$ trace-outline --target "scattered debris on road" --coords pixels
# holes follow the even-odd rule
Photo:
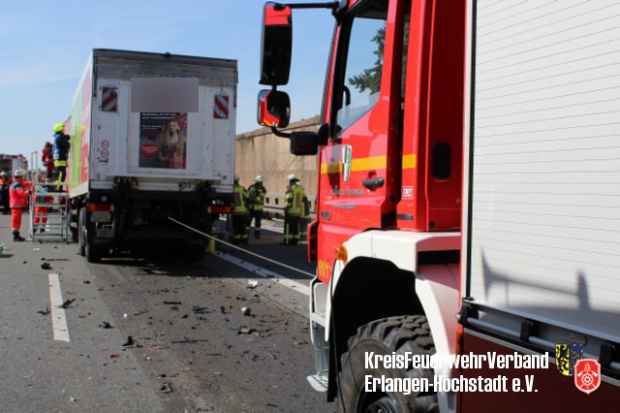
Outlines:
[[[60,308],[66,309],[70,307],[72,303],[76,301],[76,299],[74,298],[72,299],[68,299],[63,302],[59,307]]]
[[[257,287],[258,285],[258,281],[254,280],[248,280],[247,287],[249,289],[253,289]]]
[[[99,326],[100,328],[105,329],[112,329],[113,327],[110,322],[104,321],[99,324]]]
[[[118,353],[112,353],[110,356],[111,360],[112,359],[120,358],[120,354]]]
[[[194,305],[192,308],[192,312],[195,314],[207,314],[210,312],[207,307],[197,306],[199,305]]]
[[[44,316],[49,315],[50,313],[49,307],[44,310],[38,310],[37,313]]]
[[[132,336],[128,336],[127,340],[123,345],[122,343],[122,347],[130,347],[135,345],[135,344],[134,340]]]
[[[49,262],[45,262],[41,264],[41,269],[46,270],[51,270],[52,268],[51,264],[47,263]]]
[[[251,309],[248,307],[242,307],[241,310],[242,315],[246,316],[250,316],[251,314]]]
[[[183,303],[180,301],[163,301],[163,304],[168,305],[180,305]]]
[[[254,333],[255,331],[254,329],[244,326],[243,326],[238,330],[238,334],[241,335],[249,335]]]
[[[91,281],[87,280],[85,280],[84,279],[83,284],[91,284]]]
[[[166,382],[161,385],[160,390],[163,393],[172,393],[173,391],[172,385],[170,383]]]

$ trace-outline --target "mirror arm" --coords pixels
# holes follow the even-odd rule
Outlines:
[[[286,138],[290,138],[292,134],[290,133],[286,133],[279,130],[274,126],[272,126],[271,129],[272,133],[275,135],[279,137]]]
[[[331,9],[335,12],[340,6],[340,2],[335,1],[333,2],[311,3],[285,3],[280,5],[284,7],[289,7],[292,9]]]

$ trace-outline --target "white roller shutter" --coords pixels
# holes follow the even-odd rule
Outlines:
[[[481,0],[476,2],[475,45],[473,127],[473,149],[471,231],[471,295],[479,302],[517,314],[620,341],[620,2],[600,0],[509,0]]]

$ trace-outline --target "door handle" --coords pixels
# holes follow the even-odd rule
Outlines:
[[[365,179],[362,181],[362,185],[368,189],[372,191],[376,190],[384,185],[385,181],[383,177],[374,177],[376,178],[371,178]]]

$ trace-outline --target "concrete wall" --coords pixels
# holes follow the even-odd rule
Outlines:
[[[266,198],[266,206],[274,208],[279,208],[285,204],[284,195],[288,183],[287,178],[289,174],[295,174],[300,180],[308,197],[313,203],[316,197],[317,181],[317,156],[295,157],[289,153],[289,140],[273,135],[270,129],[262,128],[250,132],[238,135],[236,141],[236,160],[235,165],[236,175],[240,177],[241,184],[247,187],[252,183],[256,175],[262,175],[264,184],[268,192]],[[291,124],[287,131],[300,131],[317,130],[319,126],[319,117],[308,118]]]

